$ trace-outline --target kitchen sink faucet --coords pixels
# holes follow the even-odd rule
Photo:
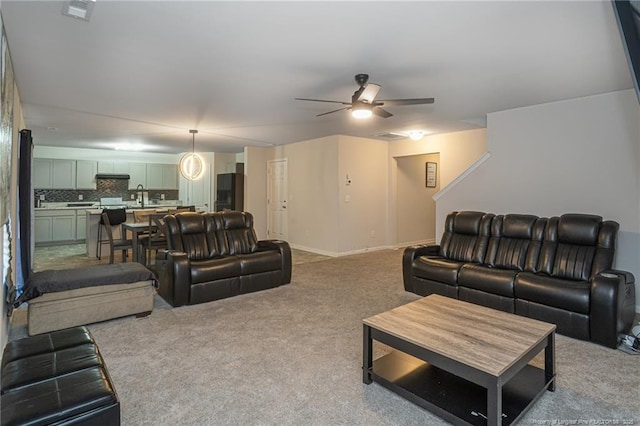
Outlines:
[[[144,208],[144,188],[142,184],[138,184],[136,188],[137,194],[138,192],[139,198],[138,203],[142,204],[141,205],[141,208]]]

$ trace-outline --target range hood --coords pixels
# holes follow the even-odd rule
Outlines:
[[[129,174],[124,174],[104,173],[99,173],[95,175],[95,179],[116,179],[127,180],[131,179]]]

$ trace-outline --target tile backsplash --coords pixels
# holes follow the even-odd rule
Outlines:
[[[34,191],[34,202],[43,194],[46,202],[76,202],[81,201],[92,202],[90,201],[99,202],[101,198],[110,197],[120,197],[125,201],[130,201],[132,195],[137,198],[137,191],[128,189],[128,181],[117,179],[97,179],[97,190],[72,190],[50,189],[40,189],[36,188]],[[148,189],[145,188],[149,195],[149,200],[160,200],[163,193],[166,200],[179,200],[179,190],[170,190],[164,189],[160,190]],[[78,198],[82,195],[82,201]]]

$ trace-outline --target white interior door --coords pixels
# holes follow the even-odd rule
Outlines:
[[[287,235],[288,214],[287,207],[288,192],[287,175],[287,159],[268,161],[268,185],[267,198],[268,222],[267,237],[271,239],[278,239],[287,240]]]

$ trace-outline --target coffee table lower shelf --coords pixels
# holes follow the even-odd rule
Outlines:
[[[370,376],[374,381],[435,414],[455,424],[486,425],[487,390],[482,387],[398,350],[393,351],[374,361]],[[518,420],[547,389],[553,378],[545,380],[545,370],[527,365],[502,387],[503,425],[509,425]]]

